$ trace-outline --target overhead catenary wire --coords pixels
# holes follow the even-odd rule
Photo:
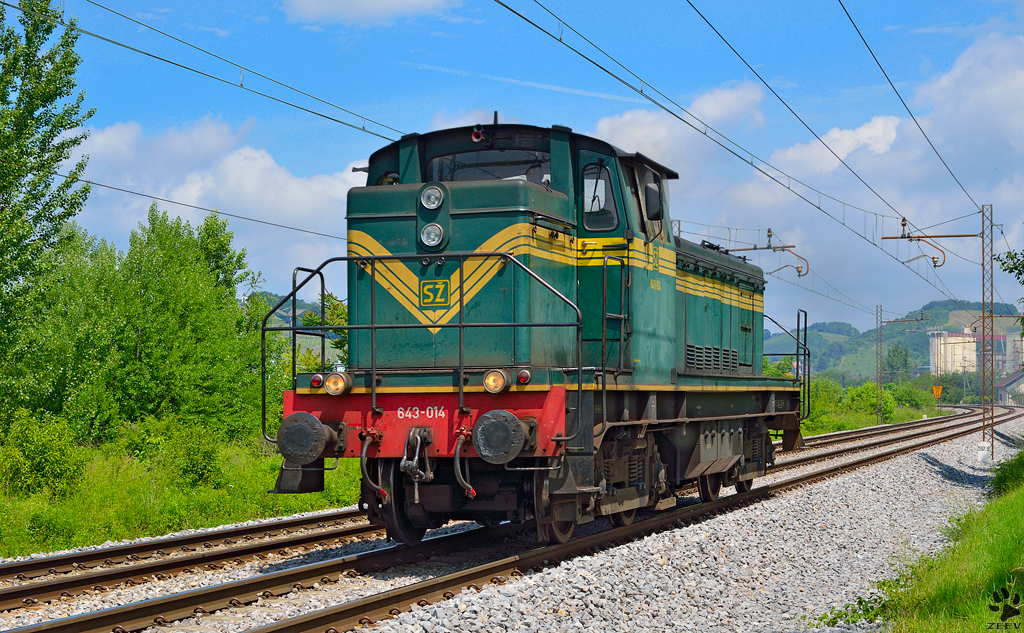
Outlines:
[[[196,50],[233,66],[245,72],[259,77],[327,105],[380,127],[390,130],[401,135],[406,133],[388,125],[364,116],[358,113],[326,100],[254,70],[194,44],[132,17],[92,0],[85,0],[90,4],[121,17],[145,28],[153,31]]]
[[[823,197],[842,205],[844,210],[848,208],[865,213],[865,224],[869,215],[874,217],[875,228],[880,219],[888,218],[896,220],[901,218],[865,210],[838,199],[794,178],[753,154],[704,122],[632,71],[555,14],[538,0],[533,1],[561,25],[567,28],[607,57],[615,64],[637,79],[639,86],[635,85],[612,70],[565,41],[560,34],[552,33],[501,0],[493,0],[500,6],[580,57],[626,87],[686,125],[700,133],[774,182],[841,224],[848,230],[877,248],[892,259],[903,264],[897,257],[880,246],[865,234],[860,233],[841,219],[824,208],[821,203]],[[905,264],[905,267],[948,298],[960,302],[948,289],[938,276],[932,271],[941,287],[913,267]],[[792,187],[794,182],[817,194],[817,202]],[[660,97],[692,118],[697,124],[685,118],[657,99],[654,94]],[[708,134],[709,130],[715,133],[720,139]],[[766,167],[775,172],[771,174]]]
[[[953,172],[934,145],[892,81],[854,20],[842,0],[837,0],[854,28],[878,67],[921,133],[924,137],[935,154],[954,180],[976,208],[981,209],[980,205],[976,202]]]
[[[56,176],[74,182],[78,182],[149,199],[166,203],[246,221],[274,227],[339,240],[347,242],[346,238],[330,234],[268,221],[182,202],[163,197],[136,191],[87,179],[72,176],[53,170],[29,166],[0,159],[0,163],[23,168]]]
[[[222,83],[297,109],[385,140],[394,142],[396,139],[355,124],[271,95],[245,86],[243,82],[236,83],[189,66],[146,51],[68,23],[61,19],[55,19],[50,16],[12,4],[4,0],[0,0],[1,5],[17,10],[23,13],[54,20],[58,24],[66,28],[148,57],[197,74]],[[369,117],[353,114],[365,121],[370,121]]]
[[[903,215],[898,211],[875,189],[870,185],[841,157],[809,125],[775,90],[761,75],[693,3],[692,0],[685,1],[707,25],[737,57],[777,99],[825,149],[874,195],[891,210],[899,215]],[[950,294],[950,298],[960,303],[954,295]],[[916,230],[913,224],[908,221],[909,225]],[[941,280],[936,272],[935,278]],[[942,286],[948,289],[943,282]]]

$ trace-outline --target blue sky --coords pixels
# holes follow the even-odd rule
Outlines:
[[[218,2],[158,4],[109,0],[103,4],[281,81],[407,133],[488,120],[497,109],[502,119],[540,125],[562,124],[653,156],[682,174],[671,186],[673,219],[746,229],[738,233],[687,224],[687,230],[763,244],[765,235],[745,230],[770,228],[808,260],[815,275],[797,279],[791,267],[778,275],[823,292],[825,281],[872,312],[859,311],[772,278],[766,296],[766,311],[787,324],[799,306],[809,310],[811,321],[840,320],[872,328],[874,305],[899,314],[944,296],[890,257],[619,84],[492,1],[472,0]],[[385,142],[370,135],[83,35],[79,84],[96,110],[83,151],[91,156],[87,176],[97,181],[275,222],[344,236],[345,193],[362,179],[350,170]],[[977,202],[991,203],[1012,247],[1020,248],[1024,234],[1024,107],[1024,25],[1019,2],[900,3],[848,0],[847,8],[939,150]],[[836,2],[695,2],[697,6],[777,91],[899,213],[921,227],[973,212],[972,205],[927,146]],[[547,7],[664,93],[759,157],[829,195],[879,214],[896,215],[833,159],[684,2],[552,2]],[[344,251],[344,243],[232,220],[238,244],[247,248],[252,266],[264,272],[267,290],[285,291],[294,265],[312,265]],[[240,71],[81,0],[64,0],[65,11],[78,17],[81,27],[236,83]],[[79,220],[87,229],[124,247],[130,230],[144,219],[148,200],[96,189]],[[950,255],[935,272],[919,260],[920,271],[960,299],[979,300],[980,268]],[[244,85],[354,123],[359,119],[246,74]],[[514,0],[508,3],[553,32],[558,23],[533,2]],[[976,263],[980,257],[979,239],[946,241],[951,250]],[[1014,280],[1000,273],[996,282],[1001,297],[1013,302],[1023,294]],[[955,233],[978,231],[981,219],[976,216],[940,228]],[[767,255],[758,260],[768,270],[797,261],[788,255]],[[917,255],[904,244],[885,244],[901,261]],[[864,232],[864,215],[850,211],[847,222]],[[160,205],[195,222],[202,213]],[[599,55],[566,30],[564,40]],[[898,230],[894,220],[885,220],[885,234]]]

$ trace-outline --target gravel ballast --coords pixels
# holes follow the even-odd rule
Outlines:
[[[667,531],[590,556],[577,558],[502,586],[487,585],[480,593],[465,592],[451,599],[378,624],[372,632],[515,631],[519,632],[564,631],[786,631],[806,629],[810,619],[872,593],[871,583],[893,574],[894,565],[937,551],[947,543],[942,531],[950,519],[982,504],[990,473],[988,465],[978,462],[978,433],[797,490],[686,527]],[[1010,456],[1024,436],[1024,420],[998,426],[996,460]],[[871,630],[842,627],[830,630]]]

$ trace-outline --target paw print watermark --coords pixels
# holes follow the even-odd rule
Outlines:
[[[993,612],[999,614],[1000,623],[1005,623],[1012,618],[1020,616],[1021,612],[1020,608],[1021,600],[1020,594],[1010,591],[1006,586],[999,590],[994,590],[992,594],[992,603],[988,605],[989,609]],[[992,630],[1004,628],[995,623],[991,623],[988,629]]]

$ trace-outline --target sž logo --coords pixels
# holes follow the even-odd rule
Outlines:
[[[991,630],[1019,630],[1023,627],[1021,622],[1007,623],[1011,618],[1015,618],[1021,615],[1020,607],[1021,601],[1021,596],[1015,592],[1011,592],[1006,586],[1000,590],[994,590],[992,594],[992,604],[988,605],[989,609],[995,613],[1000,614],[1000,623],[990,623],[988,629]]]

